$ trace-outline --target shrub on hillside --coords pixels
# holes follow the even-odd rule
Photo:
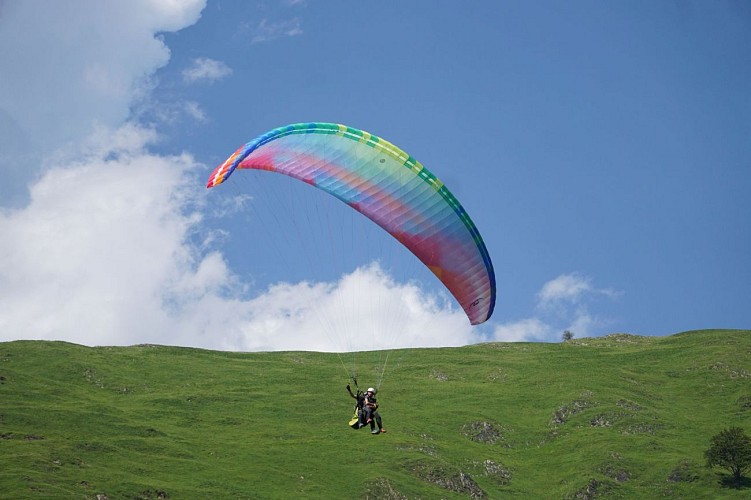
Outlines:
[[[731,427],[722,431],[711,438],[709,449],[705,451],[705,457],[709,467],[719,466],[731,472],[735,481],[739,482],[746,471],[751,470],[751,438],[745,434],[744,430],[738,427]]]

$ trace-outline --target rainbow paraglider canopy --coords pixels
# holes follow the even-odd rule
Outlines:
[[[472,324],[484,323],[491,316],[495,303],[495,279],[492,263],[480,233],[462,206],[441,181],[416,160],[390,142],[364,131],[338,124],[314,122],[295,124],[271,130],[241,147],[211,173],[207,186],[211,188],[227,180],[236,169],[253,169],[277,172],[300,180],[328,192],[376,223],[405,246],[433,272],[460,304]]]

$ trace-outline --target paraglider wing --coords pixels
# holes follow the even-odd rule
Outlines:
[[[363,131],[342,125],[327,123],[302,123],[274,129],[241,147],[210,175],[207,188],[223,183],[237,169],[252,169],[272,171],[293,177],[330,193],[378,224],[417,256],[442,282],[463,308],[472,324],[479,324],[491,317],[495,302],[495,277],[490,257],[478,230],[460,203],[441,182],[419,162],[389,142]]]

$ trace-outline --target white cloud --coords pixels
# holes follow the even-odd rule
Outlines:
[[[194,101],[188,101],[184,103],[183,108],[186,114],[190,116],[198,122],[206,121],[206,116],[204,112],[198,103]]]
[[[214,60],[209,58],[195,58],[191,66],[182,71],[184,81],[188,83],[205,82],[211,83],[224,78],[232,74],[232,69],[223,62]]]
[[[151,117],[153,122],[159,124],[160,126],[169,125],[173,126],[192,122],[200,124],[205,122],[209,119],[201,106],[198,102],[190,100],[178,100],[170,102],[165,101],[153,106],[154,103],[149,103],[138,111],[145,111],[144,115]]]
[[[565,274],[545,283],[538,294],[539,303],[542,308],[563,301],[576,303],[584,293],[592,291],[592,287],[589,279],[576,274]]]
[[[232,332],[223,340],[223,348],[246,350],[316,350],[339,352],[421,346],[457,346],[477,341],[463,312],[446,308],[442,302],[411,284],[396,283],[373,263],[344,276],[337,283],[280,283],[272,286],[263,294],[251,300],[236,303],[230,316],[232,325],[226,325],[224,331]]]
[[[513,322],[496,325],[493,332],[493,341],[502,342],[509,342],[550,340],[552,332],[552,327],[538,318],[529,318]]]
[[[300,20],[295,18],[279,21],[270,21],[264,18],[260,22],[254,31],[251,41],[251,43],[259,43],[272,41],[285,36],[297,36],[303,33]]]
[[[74,165],[63,165],[52,168],[32,187],[30,204],[26,208],[6,211],[0,217],[0,233],[4,234],[0,267],[0,329],[3,335],[13,338],[59,338],[88,343],[115,343],[129,336],[144,339],[162,335],[168,324],[162,311],[163,287],[174,290],[185,277],[196,274],[204,262],[183,244],[187,230],[197,221],[197,212],[185,212],[191,199],[186,173],[193,168],[191,157],[160,158],[136,152],[114,160],[94,159]]]
[[[598,334],[597,329],[608,325],[608,318],[598,317],[590,312],[591,304],[599,298],[615,299],[620,293],[610,289],[600,289],[593,286],[591,278],[574,273],[561,275],[543,284],[537,295],[537,316],[496,325],[493,332],[493,339],[497,341],[559,341],[564,330],[572,331],[578,338]]]
[[[593,286],[590,278],[575,273],[558,276],[552,280],[545,283],[537,296],[538,300],[538,307],[545,309],[550,308],[559,307],[563,304],[579,304],[584,298],[591,297],[599,297],[616,298],[621,294],[614,290],[597,288]]]
[[[14,181],[27,182],[38,170],[39,152],[47,153],[64,145],[78,142],[89,136],[97,127],[118,129],[128,117],[131,106],[135,100],[149,93],[153,84],[150,79],[155,70],[167,63],[171,53],[157,33],[178,30],[197,22],[206,0],[135,0],[127,2],[51,2],[28,0],[7,0],[2,3],[0,22],[0,75],[0,132],[9,132],[0,134],[0,171],[11,171]]]
[[[564,328],[564,330],[568,330],[580,337],[585,337],[590,336],[594,333],[593,330],[599,327],[607,325],[607,320],[593,317],[586,308],[578,308],[570,319],[568,327]],[[562,332],[556,332],[560,335]]]

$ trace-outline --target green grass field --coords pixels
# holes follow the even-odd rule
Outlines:
[[[583,498],[749,498],[751,486],[729,487],[722,481],[729,473],[705,468],[703,456],[712,435],[729,426],[741,426],[751,435],[751,331],[693,331],[668,337],[611,336],[558,343],[495,343],[456,348],[393,351],[379,397],[386,433],[376,436],[347,427],[353,404],[345,389],[347,380],[338,355],[306,352],[264,353],[231,353],[162,346],[104,347],[91,348],[60,342],[23,341],[0,343],[0,498],[11,498],[273,498]],[[361,384],[371,384],[384,353],[358,353]]]

